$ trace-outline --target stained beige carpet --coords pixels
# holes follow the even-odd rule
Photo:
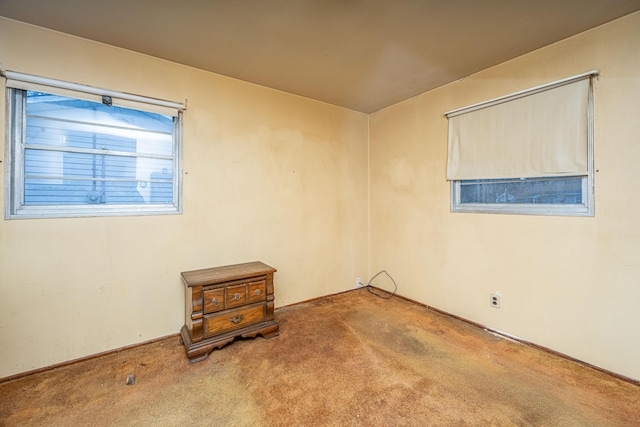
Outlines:
[[[281,325],[279,338],[240,340],[212,353],[206,361],[189,365],[177,337],[0,384],[0,425],[11,426],[411,426],[640,426],[640,387],[589,368],[495,336],[473,326],[397,298],[382,300],[362,289],[276,310],[276,318]],[[125,385],[128,374],[136,374],[135,385]]]

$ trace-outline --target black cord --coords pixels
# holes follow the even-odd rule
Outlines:
[[[381,271],[374,275],[365,286],[368,291],[372,294],[380,298],[384,299],[388,299],[394,296],[396,293],[398,287],[395,281],[389,273],[385,270],[381,270]],[[375,278],[381,274],[384,273],[390,278],[394,285],[394,290],[390,295],[386,296],[382,296],[381,294],[377,293],[372,290],[373,288],[371,284]]]

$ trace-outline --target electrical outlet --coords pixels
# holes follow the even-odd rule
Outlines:
[[[499,292],[495,292],[490,294],[490,306],[498,309],[500,308],[500,301],[501,295]]]
[[[357,278],[356,281],[356,288],[364,286],[363,285],[361,281],[361,278]]]

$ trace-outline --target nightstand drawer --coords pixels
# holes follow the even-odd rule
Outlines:
[[[261,302],[266,300],[266,281],[262,280],[262,281],[253,282],[249,283],[249,303]]]
[[[218,288],[220,289],[205,290],[203,293],[204,313],[210,313],[223,310],[225,309],[225,288]]]
[[[247,304],[247,285],[248,284],[244,283],[240,285],[229,286],[226,288],[227,292],[226,296],[227,308],[231,308],[241,306]]]
[[[265,318],[265,304],[255,304],[250,306],[215,314],[204,315],[204,337],[206,338],[245,327],[254,324],[262,322]]]

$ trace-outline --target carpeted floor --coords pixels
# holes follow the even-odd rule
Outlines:
[[[276,310],[276,318],[280,323],[280,336],[267,340],[260,338],[237,341],[212,353],[208,359],[190,366],[176,337],[0,384],[0,426],[11,426],[436,426],[640,426],[640,387],[542,351],[495,336],[476,327],[398,298],[383,300],[362,289]],[[129,374],[136,374],[136,384],[125,385]]]

